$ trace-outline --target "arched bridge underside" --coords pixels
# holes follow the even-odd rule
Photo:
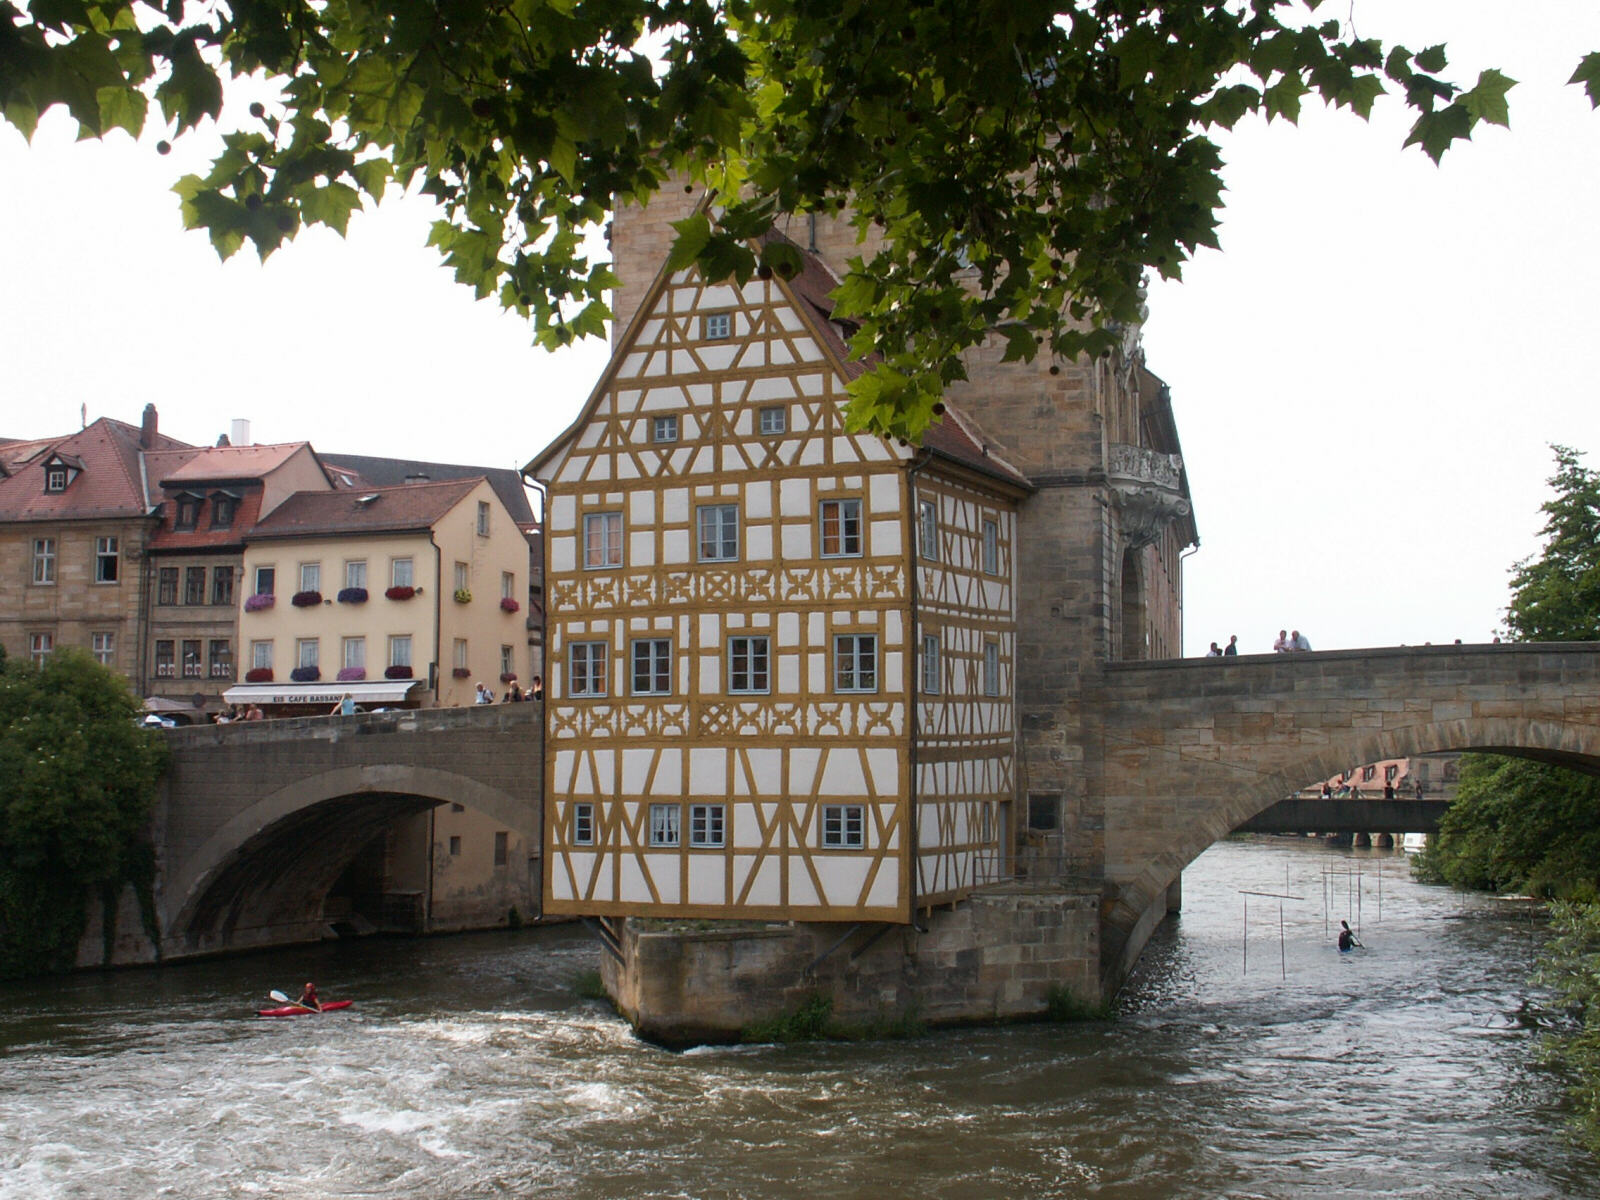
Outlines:
[[[541,705],[529,704],[250,723],[176,731],[169,736],[172,756],[154,829],[160,864],[158,907],[164,954],[174,957],[315,938],[323,928],[323,901],[356,854],[398,820],[444,803],[461,803],[538,842],[542,820]]]
[[[1183,868],[1210,845],[1298,788],[1356,765],[1436,751],[1469,750],[1503,752],[1600,774],[1600,643],[1428,647],[1108,664],[1089,730],[1088,791],[1104,808],[1086,815],[1085,830],[1099,824],[1103,840],[1102,970],[1110,987],[1120,983],[1165,910],[1164,896]]]

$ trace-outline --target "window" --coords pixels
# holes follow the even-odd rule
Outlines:
[[[488,537],[490,533],[490,517],[491,507],[488,502],[480,501],[476,507],[477,516],[476,525],[476,531],[479,536]]]
[[[456,638],[453,642],[452,664],[455,669],[466,671],[469,667],[468,639]]]
[[[273,653],[274,643],[270,640],[256,640],[251,642],[251,663],[253,669],[271,670],[273,666]]]
[[[825,500],[820,505],[821,550],[823,557],[858,556],[862,553],[861,538],[861,503],[859,499]]]
[[[621,566],[622,562],[622,517],[620,513],[596,513],[584,515],[584,567],[591,569]]]
[[[35,667],[42,667],[53,651],[53,633],[47,632],[35,632],[30,635],[29,643],[30,647],[30,657]]]
[[[184,567],[184,605],[204,605],[206,597],[206,567]]]
[[[780,435],[786,432],[787,426],[787,413],[785,408],[781,406],[772,406],[759,409],[759,431],[761,435],[768,436]]]
[[[347,560],[344,564],[344,587],[365,590],[367,586],[367,564],[365,560]]]
[[[470,591],[470,564],[463,562],[455,562],[454,567],[454,587],[457,592]]]
[[[100,537],[96,539],[95,564],[95,583],[113,583],[119,580],[119,562],[118,541],[117,537]]]
[[[921,690],[928,695],[938,695],[941,691],[940,642],[937,635],[925,635],[922,640],[922,659]]]
[[[918,539],[919,553],[922,558],[932,561],[938,561],[938,537],[937,504],[935,500],[919,500],[918,515]]]
[[[728,639],[728,692],[733,693],[765,693],[769,691],[769,639],[765,636],[741,636]]]
[[[578,845],[594,845],[594,805],[590,803],[577,803],[572,806],[572,843]]]
[[[414,573],[413,568],[413,560],[409,557],[391,559],[391,586],[398,587],[406,587],[413,586]]]
[[[231,566],[214,566],[212,572],[211,604],[217,606],[232,606],[234,597],[234,572]]]
[[[155,641],[155,674],[157,678],[172,678],[176,676],[176,667],[175,663],[176,643],[172,640],[163,639]]]
[[[157,604],[162,605],[175,605],[177,601],[179,570],[174,568],[163,567],[158,570],[158,587]]]
[[[632,693],[636,695],[670,695],[670,641],[666,639],[636,640],[632,644]]]
[[[503,599],[516,599],[515,576],[514,572],[502,572],[501,595]]]
[[[212,496],[211,525],[213,529],[228,528],[232,524],[237,510],[238,502],[235,497],[224,493],[217,493]]]
[[[834,639],[834,691],[839,692],[875,692],[877,688],[877,636],[868,634],[837,635]]]
[[[203,662],[201,656],[202,643],[199,639],[182,641],[182,676],[187,679],[203,677]]]
[[[724,827],[725,823],[725,806],[721,804],[697,804],[690,807],[691,820],[690,845],[696,847],[722,847],[725,843]]]
[[[1369,765],[1363,767],[1361,777],[1364,782],[1373,780],[1376,774],[1376,770],[1375,766]]]
[[[700,561],[736,561],[739,553],[738,505],[703,505],[697,509],[698,556]]]
[[[229,641],[222,639],[212,639],[208,645],[208,674],[213,679],[231,678],[233,670],[231,647]]]
[[[505,676],[515,674],[514,653],[514,647],[503,644],[500,648],[500,675]]]
[[[823,848],[838,849],[859,849],[864,847],[864,805],[823,805],[821,809],[821,840]]]
[[[54,464],[46,468],[46,492],[57,493],[65,491],[68,481],[68,471],[64,465]]]
[[[321,592],[320,573],[320,562],[315,562],[299,564],[299,592]]]
[[[494,866],[507,866],[508,858],[508,844],[509,840],[508,833],[501,831],[494,834]]]
[[[99,664],[110,667],[113,663],[114,657],[114,634],[109,632],[91,634],[91,651],[94,658]]]
[[[679,435],[679,420],[676,415],[654,416],[651,426],[651,441],[657,443],[672,443],[678,441]]]
[[[677,847],[680,843],[680,806],[675,804],[651,804],[650,809],[650,833],[649,844],[653,847]]]
[[[988,640],[984,645],[983,653],[982,682],[983,694],[990,696],[998,696],[1000,692],[999,644]]]
[[[984,519],[982,523],[982,569],[985,574],[999,575],[999,529],[997,521]]]
[[[341,648],[342,668],[347,669],[360,669],[364,671],[366,665],[365,642],[365,636],[344,637],[341,642]]]
[[[712,313],[704,316],[702,320],[702,336],[704,340],[720,340],[729,338],[731,334],[731,313]]]
[[[569,674],[569,695],[573,697],[601,697],[606,695],[606,677],[607,647],[604,642],[575,642],[570,645]]]
[[[271,595],[275,590],[275,568],[271,566],[258,566],[255,570],[255,579],[254,594]]]
[[[319,640],[315,638],[296,639],[296,652],[297,666],[303,669],[314,669],[319,667]]]
[[[403,667],[408,667],[412,665],[412,637],[408,635],[391,635],[388,640],[388,647],[389,651],[388,660],[390,666]]]
[[[179,496],[176,502],[176,511],[174,521],[174,528],[181,530],[194,530],[198,523],[198,518],[201,501],[199,497],[189,496]]]
[[[1395,764],[1385,765],[1384,771],[1384,775],[1386,783],[1391,783],[1398,777],[1398,768]]]
[[[32,583],[40,585],[53,585],[56,581],[56,543],[54,538],[37,538],[33,540]]]
[[[461,837],[458,835],[450,835],[448,843],[448,851],[451,856],[459,856],[461,852]]]

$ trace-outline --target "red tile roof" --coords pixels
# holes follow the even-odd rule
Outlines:
[[[139,516],[147,512],[153,503],[140,462],[140,428],[103,417],[73,435],[30,444],[39,447],[21,463],[9,477],[0,478],[0,521],[37,521]],[[83,466],[63,492],[45,492],[45,464],[56,454],[81,461]],[[157,434],[155,450],[193,450],[179,441]]]
[[[304,441],[280,444],[209,447],[191,454],[178,464],[164,464],[159,471],[152,467],[153,481],[166,485],[179,485],[189,483],[236,481],[259,479],[272,472],[308,444]]]
[[[213,500],[208,496],[202,501],[195,528],[182,530],[174,528],[177,511],[177,503],[169,502],[164,505],[159,524],[150,536],[149,547],[152,552],[212,549],[227,547],[242,547],[245,537],[259,516],[262,494],[259,486],[239,490],[238,506],[231,524],[225,528],[211,528]]]
[[[481,477],[413,484],[396,487],[296,493],[251,529],[245,540],[252,542],[268,538],[316,536],[344,533],[421,532],[429,529],[485,479]]]

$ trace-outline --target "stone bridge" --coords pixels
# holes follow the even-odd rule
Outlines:
[[[1213,843],[1302,787],[1362,763],[1440,751],[1489,751],[1522,756],[1600,775],[1600,643],[1445,646],[1107,664],[1084,724],[1085,796],[1081,811],[1063,832],[1098,853],[1102,891],[1101,958],[1103,984],[1114,989],[1132,966],[1155,924],[1168,912],[1167,895],[1185,866]]]
[[[358,852],[398,820],[443,803],[458,803],[485,814],[539,846],[542,821],[542,703],[304,718],[182,729],[167,734],[172,756],[153,824],[158,856],[157,909],[164,958],[313,939],[322,934],[324,899]]]

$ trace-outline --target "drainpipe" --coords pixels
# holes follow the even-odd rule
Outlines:
[[[540,871],[539,920],[543,917],[543,888],[551,868],[546,852],[545,835],[547,807],[550,797],[544,793],[545,766],[548,751],[545,715],[551,681],[542,678],[549,665],[547,633],[549,598],[547,565],[549,548],[549,493],[546,485],[523,470],[520,477],[539,494],[539,521],[541,554],[540,567],[541,601],[539,615],[539,647],[541,659],[539,674],[543,682],[539,702],[541,710],[537,724],[540,743],[541,776],[540,781],[540,822],[538,848]]]
[[[907,551],[909,587],[909,683],[910,709],[908,762],[909,766],[908,794],[909,800],[909,885],[911,925],[920,933],[928,930],[917,922],[917,898],[919,836],[918,742],[920,735],[920,667],[921,637],[918,617],[920,600],[919,577],[920,528],[916,482],[919,472],[931,462],[933,451],[925,449],[907,471],[908,527],[912,535]]]
[[[436,564],[436,582],[434,632],[434,659],[432,669],[435,697],[435,706],[440,708],[442,699],[442,650],[441,639],[442,601],[442,551],[436,540],[436,530],[429,528],[430,543],[434,548]]]

